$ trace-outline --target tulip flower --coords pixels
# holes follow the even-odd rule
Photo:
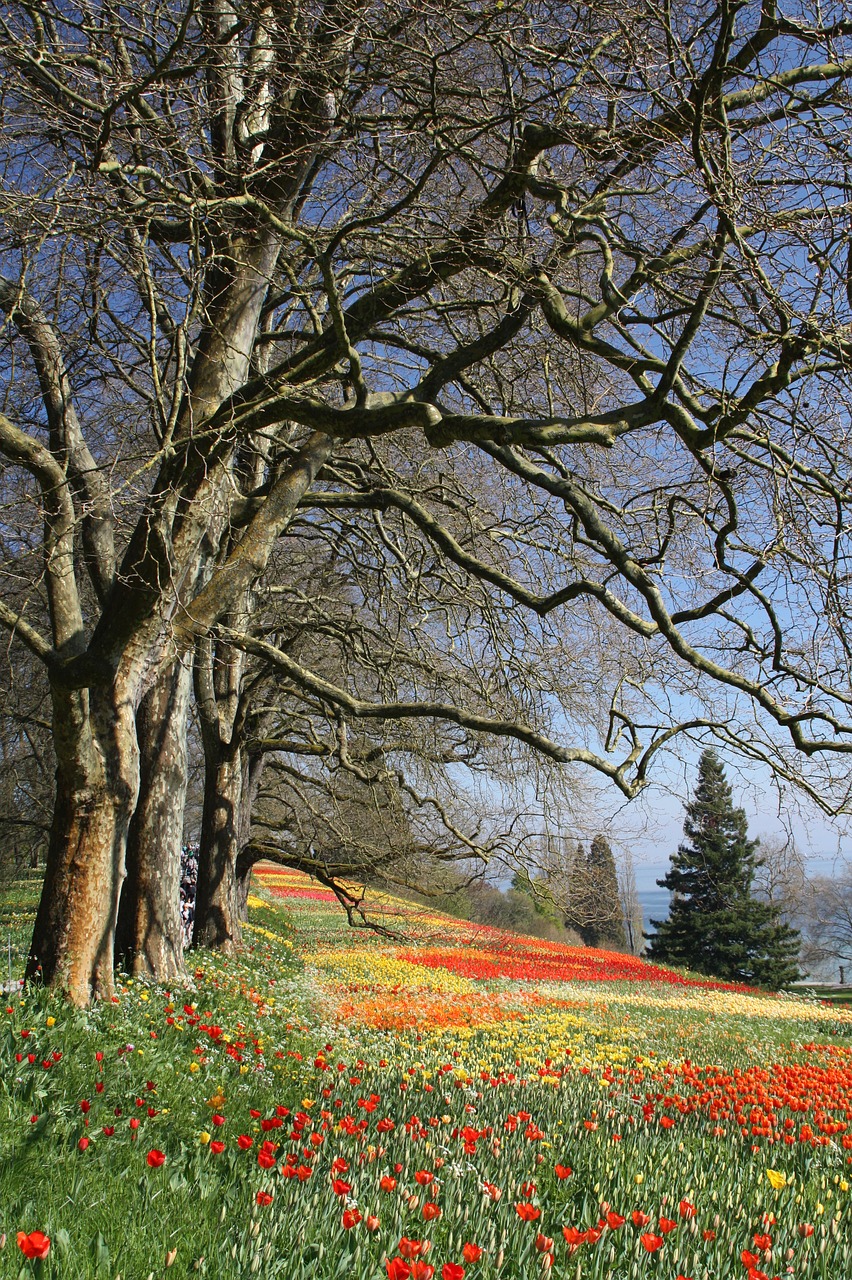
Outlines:
[[[403,1237],[399,1240],[398,1249],[403,1258],[409,1261],[415,1259],[426,1252],[428,1248],[427,1242]]]
[[[147,1154],[147,1164],[152,1168],[156,1168],[160,1167],[164,1164],[166,1157],[164,1153],[157,1149],[151,1149]]]
[[[530,1203],[517,1203],[515,1206],[516,1214],[524,1221],[536,1221],[540,1216],[540,1209]]]
[[[652,1233],[643,1233],[640,1237],[641,1244],[648,1253],[652,1253],[660,1249],[663,1244],[663,1236]]]
[[[443,1265],[441,1272],[442,1280],[463,1280],[465,1273],[465,1269],[460,1264],[449,1262]]]
[[[26,1258],[33,1260],[40,1260],[46,1257],[50,1249],[51,1239],[41,1231],[37,1231],[27,1234],[21,1231],[16,1234],[19,1248]]]
[[[478,1262],[483,1255],[483,1249],[474,1243],[469,1242],[464,1244],[462,1251],[462,1255],[465,1261],[470,1264]]]
[[[261,1190],[257,1192],[256,1199],[257,1206],[265,1207],[272,1203],[273,1195],[266,1191]]]
[[[388,1280],[409,1280],[411,1273],[411,1269],[407,1262],[401,1257],[386,1260],[386,1271]]]

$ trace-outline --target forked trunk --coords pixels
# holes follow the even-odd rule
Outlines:
[[[57,789],[44,886],[34,927],[26,978],[63,990],[75,1005],[84,1006],[94,997],[111,996],[113,988],[114,937],[119,897],[124,873],[127,832],[138,789],[138,758],[132,701],[116,685],[81,691],[53,690],[53,725],[57,764]]]
[[[187,719],[192,670],[188,661],[179,659],[162,672],[141,703],[136,718],[140,757],[139,797],[129,831],[126,860],[127,873],[122,892],[116,939],[116,954],[132,973],[166,982],[183,975],[183,935],[180,905],[181,852],[188,771],[187,744]]]

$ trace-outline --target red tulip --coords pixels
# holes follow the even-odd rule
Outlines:
[[[399,1240],[398,1249],[403,1258],[409,1261],[418,1257],[426,1252],[428,1248],[427,1242],[403,1237]]]
[[[89,1113],[90,1107],[90,1102],[84,1099],[80,1102],[79,1106],[81,1111],[85,1114]]]
[[[465,1261],[471,1264],[475,1263],[480,1260],[483,1254],[483,1249],[476,1244],[468,1242],[463,1246],[462,1253]]]
[[[35,1231],[28,1234],[21,1232],[17,1232],[17,1241],[19,1248],[27,1259],[44,1259],[48,1254],[50,1247],[50,1238],[41,1231]]]
[[[90,1141],[88,1137],[81,1137],[78,1141],[77,1145],[79,1150],[82,1152],[88,1148]]]
[[[147,1164],[152,1168],[156,1168],[160,1167],[164,1164],[166,1157],[164,1153],[157,1149],[151,1149],[147,1155]]]
[[[115,1127],[110,1125],[106,1125],[102,1127],[102,1132],[105,1136],[110,1137],[114,1135],[115,1131]]]
[[[386,1175],[380,1179],[379,1185],[382,1191],[387,1192],[393,1191],[397,1185],[397,1179],[390,1176]]]
[[[646,1225],[651,1221],[650,1216],[639,1210],[635,1210],[631,1215],[632,1223],[638,1228]]]
[[[340,1179],[333,1179],[331,1184],[333,1192],[337,1195],[343,1197],[349,1195],[352,1189],[352,1185],[345,1181]]]
[[[536,1238],[535,1245],[536,1250],[541,1253],[549,1253],[553,1247],[553,1239],[545,1236],[543,1233],[539,1233]]]
[[[218,1140],[214,1140],[209,1143],[209,1149],[212,1154],[217,1155],[224,1152],[226,1144],[222,1141]]]
[[[441,1210],[439,1206],[433,1202],[427,1202],[422,1209],[422,1215],[425,1221],[431,1221],[441,1216]]]
[[[252,1147],[253,1143],[253,1137],[243,1134],[238,1136],[237,1140],[237,1144],[240,1149],[246,1150]]]
[[[212,1116],[212,1123],[217,1126],[223,1126],[226,1122],[226,1118],[222,1115],[215,1112]]]
[[[814,1228],[812,1224],[807,1223],[803,1223],[798,1225],[798,1233],[802,1238],[806,1238],[812,1236],[814,1232]]]
[[[272,1203],[273,1197],[271,1193],[262,1190],[257,1192],[256,1198],[256,1202],[260,1207],[265,1207]]]
[[[606,1225],[613,1230],[620,1228],[624,1223],[626,1218],[612,1211],[607,1211],[606,1216]]]
[[[411,1274],[411,1270],[408,1264],[400,1256],[386,1261],[386,1269],[388,1280],[408,1280]]]
[[[359,1210],[355,1209],[346,1209],[342,1216],[342,1224],[344,1229],[348,1230],[356,1226],[361,1221],[362,1216]]]
[[[517,1215],[524,1221],[536,1221],[540,1216],[540,1209],[530,1203],[517,1203],[515,1207]]]
[[[368,1214],[365,1219],[365,1225],[370,1232],[378,1230],[380,1223],[379,1215]]]
[[[556,1163],[554,1171],[557,1177],[558,1178],[564,1180],[571,1176],[573,1171],[570,1167],[559,1164]]]
[[[411,1280],[431,1280],[434,1275],[434,1266],[422,1260],[417,1260],[412,1262],[410,1269]]]
[[[675,1229],[677,1226],[677,1221],[660,1215],[659,1222],[659,1232],[664,1235]]]
[[[463,1280],[465,1270],[460,1264],[448,1262],[443,1265],[441,1273],[442,1280]]]
[[[643,1233],[640,1238],[641,1243],[647,1252],[652,1253],[659,1249],[663,1243],[663,1237],[653,1233]]]
[[[434,1181],[434,1174],[428,1171],[422,1170],[415,1172],[414,1179],[419,1185],[424,1186],[429,1184]]]

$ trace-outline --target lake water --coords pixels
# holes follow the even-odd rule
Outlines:
[[[668,890],[657,888],[651,889],[639,889],[638,896],[642,907],[645,931],[651,933],[650,919],[662,920],[668,917],[670,896]]]

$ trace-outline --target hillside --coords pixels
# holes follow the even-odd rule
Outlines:
[[[257,869],[245,950],[232,958],[198,954],[190,990],[167,992],[127,980],[115,1004],[81,1014],[36,991],[5,1007],[0,1094],[0,1233],[0,1276],[18,1276],[26,1251],[50,1239],[44,1262],[23,1263],[56,1277],[269,1276],[415,1280],[535,1276],[762,1280],[763,1276],[838,1277],[852,1274],[849,1169],[852,1149],[852,1014],[793,997],[775,997],[699,981],[622,956],[576,949],[478,927],[377,894],[372,905],[391,937],[349,928],[333,896],[291,873],[267,866]]]

